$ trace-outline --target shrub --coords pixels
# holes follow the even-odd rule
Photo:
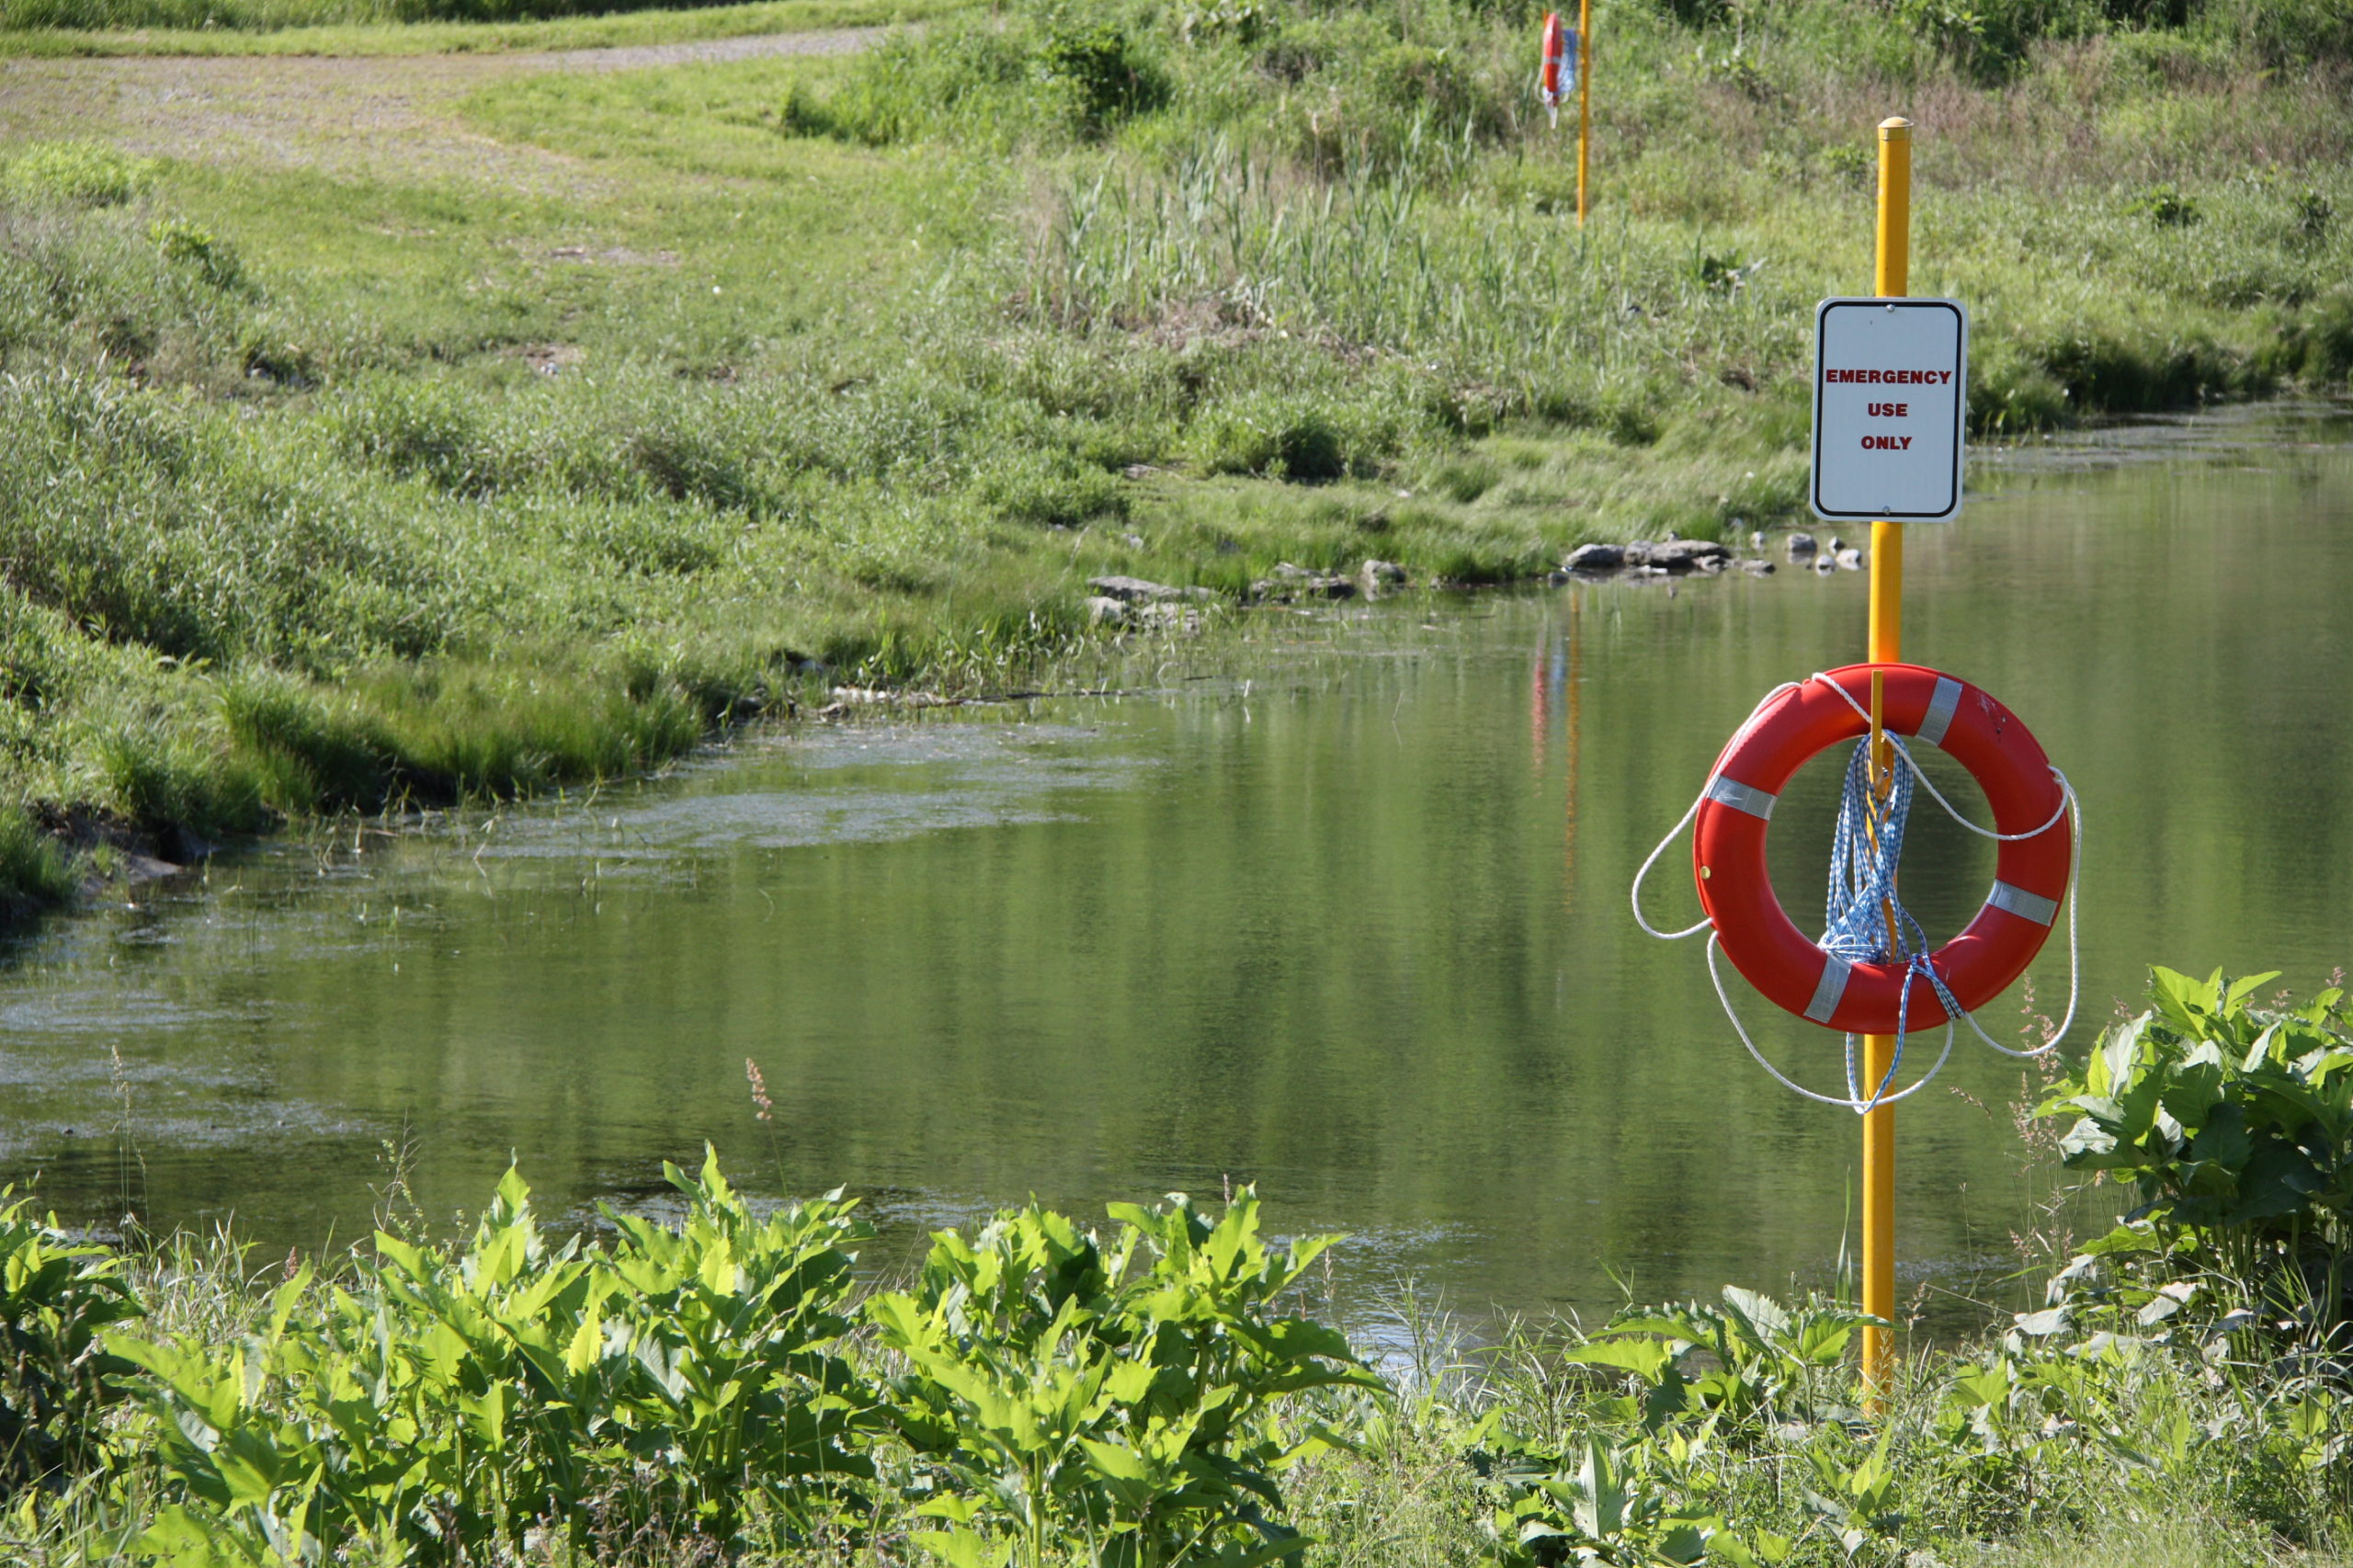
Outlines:
[[[1120,479],[1065,454],[1017,450],[983,466],[971,492],[974,499],[989,516],[1025,526],[1074,528],[1098,517],[1125,518],[1129,509],[1129,496]]]
[[[2035,358],[2020,352],[2015,345],[1995,342],[1972,366],[1969,388],[1969,418],[1972,431],[1998,437],[2053,427],[2065,423],[2071,413],[2067,391]]]
[[[729,540],[741,533],[741,526],[705,508],[666,506],[640,502],[605,502],[592,498],[555,508],[560,520],[557,531],[567,545],[602,564],[638,575],[691,574],[716,567],[726,560]]]
[[[1430,485],[1461,506],[1473,504],[1501,481],[1501,472],[1492,460],[1481,457],[1450,461],[1439,467],[1430,478]]]
[[[40,1219],[12,1187],[0,1187],[0,1498],[36,1482],[93,1467],[104,1439],[97,1415],[109,1397],[105,1380],[132,1369],[106,1349],[107,1331],[142,1315],[143,1310],[126,1281],[120,1261],[102,1246],[74,1241],[57,1228],[54,1216]]]
[[[74,893],[78,881],[72,859],[59,843],[18,806],[0,806],[0,919],[25,910],[63,904]]]
[[[104,207],[126,204],[146,187],[153,165],[103,143],[80,141],[36,142],[9,161],[0,185],[10,200],[28,205]]]
[[[206,835],[255,830],[266,824],[267,810],[262,796],[263,778],[249,770],[230,764],[201,733],[153,722],[131,722],[99,735],[92,749],[100,803],[139,828],[153,830],[190,829]]]
[[[201,226],[177,217],[156,220],[148,229],[148,237],[167,262],[189,267],[211,286],[221,289],[233,288],[243,281],[243,267],[233,249]]]
[[[2054,1085],[2039,1114],[2076,1118],[2060,1147],[2068,1169],[2109,1172],[2132,1184],[2143,1202],[2097,1253],[2154,1256],[2172,1276],[2200,1272],[2249,1292],[2272,1316],[2302,1314],[2323,1341],[2353,1312],[2353,1032],[2343,990],[2327,988],[2300,1007],[2256,1006],[2252,998],[2277,972],[2225,981],[2220,971],[2202,982],[2161,967],[2154,970],[2151,1009],[2108,1033],[2079,1074]],[[2159,1321],[2184,1298],[2161,1296],[2143,1324]]]
[[[1188,43],[1227,38],[1247,46],[1279,28],[1278,6],[1269,0],[1192,0],[1177,12],[1176,34]]]
[[[2353,377],[2353,290],[2340,290],[2309,307],[2291,320],[2281,335],[2279,358],[2284,371],[2320,385],[2343,383]]]
[[[2197,203],[2174,186],[2154,187],[2137,197],[2125,208],[2129,213],[2146,217],[2159,227],[2185,228],[2197,224],[2203,215]]]
[[[2260,66],[2273,70],[2306,68],[2318,64],[2343,64],[2353,60],[2353,8],[2340,0],[2206,0],[2196,24],[2200,29],[2228,39]]]
[[[882,1502],[879,1453],[929,1529],[917,1539],[949,1562],[990,1560],[998,1541],[1129,1565],[1271,1560],[1303,1544],[1266,1513],[1281,1503],[1274,1474],[1296,1449],[1274,1417],[1277,1402],[1330,1388],[1380,1386],[1336,1330],[1279,1310],[1324,1242],[1268,1249],[1246,1188],[1214,1221],[1180,1198],[1154,1210],[1119,1205],[1109,1244],[1035,1206],[999,1216],[973,1238],[937,1235],[918,1285],[865,1304],[882,1353],[852,1338],[853,1247],[869,1233],[837,1193],[759,1214],[732,1189],[709,1153],[698,1177],[664,1168],[687,1202],[675,1225],[605,1210],[608,1245],[548,1236],[512,1170],[465,1244],[445,1247],[381,1232],[331,1284],[299,1267],[255,1310],[244,1335],[109,1335],[110,1362],[143,1415],[120,1432],[120,1452],[151,1456],[124,1489],[161,1487],[141,1549],[169,1561],[263,1562],[373,1556],[455,1563],[659,1538],[732,1561],[750,1543],[860,1530]],[[81,1272],[110,1282],[110,1257]]]
[[[1718,1305],[1698,1302],[1625,1312],[1569,1353],[1572,1363],[1628,1372],[1643,1389],[1639,1402],[1623,1412],[1654,1425],[1676,1416],[1745,1423],[1847,1418],[1853,1414],[1846,1356],[1859,1328],[1877,1320],[1846,1306],[1819,1299],[1790,1308],[1751,1291],[1727,1286]]]
[[[1390,1386],[1333,1329],[1293,1306],[1324,1242],[1268,1246],[1246,1187],[1213,1217],[1177,1196],[1154,1208],[1118,1205],[1104,1234],[1033,1204],[934,1240],[916,1279],[858,1303],[851,1252],[868,1234],[840,1195],[767,1209],[735,1193],[708,1153],[699,1176],[664,1167],[683,1202],[670,1222],[605,1211],[601,1242],[550,1234],[513,1171],[467,1239],[445,1244],[382,1232],[321,1277],[308,1265],[256,1276],[234,1244],[178,1239],[147,1260],[122,1260],[0,1205],[0,1421],[41,1409],[50,1447],[17,1442],[0,1539],[27,1561],[208,1563],[924,1561],[956,1568],[1085,1562],[1113,1568],[1238,1568],[1302,1559],[1597,1565],[1887,1563],[2024,1551],[2096,1512],[2133,1521],[2201,1519],[2200,1549],[2153,1552],[2143,1539],[2100,1561],[2233,1562],[2249,1540],[2332,1561],[2342,1532],[2348,1401],[2336,1358],[2240,1356],[2231,1317],[2178,1337],[2180,1290],[2144,1293],[2140,1324],[2080,1335],[2063,1307],[2018,1316],[2009,1333],[1908,1358],[1871,1415],[1850,1352],[1864,1314],[1821,1297],[1788,1304],[1734,1288],[1711,1301],[1626,1309],[1592,1335],[1510,1329],[1494,1346],[1413,1336],[1414,1374]]]
[[[494,476],[488,466],[482,414],[475,400],[449,387],[432,382],[387,376],[367,380],[337,398],[325,417],[327,431],[347,457],[398,475],[424,477],[439,488],[463,493],[489,488]]]
[[[2309,244],[2317,244],[2325,239],[2333,224],[2336,215],[2334,206],[2325,195],[2315,189],[2300,192],[2291,201],[2292,229],[2297,239]]]
[[[708,1158],[697,1179],[664,1166],[688,1204],[676,1229],[607,1212],[620,1236],[608,1250],[552,1242],[540,1227],[523,1181],[510,1171],[465,1247],[447,1251],[379,1233],[374,1261],[342,1288],[320,1288],[306,1266],[276,1290],[259,1330],[243,1345],[121,1337],[113,1347],[148,1373],[138,1387],[165,1500],[142,1546],[170,1560],[313,1561],[359,1546],[420,1562],[468,1562],[545,1530],[584,1545],[595,1501],[613,1489],[616,1473],[638,1478],[633,1500],[675,1534],[725,1543],[750,1510],[771,1505],[804,1525],[815,1524],[872,1472],[852,1438],[872,1399],[838,1354],[851,1280],[849,1246],[866,1233],[838,1195],[756,1217]]]
[[[427,506],[327,460],[310,441],[259,441],[239,421],[97,374],[68,373],[0,380],[0,405],[17,439],[0,453],[0,567],[21,591],[115,642],[137,642],[175,658],[221,660],[255,653],[280,657],[316,672],[370,657],[438,652],[457,628],[467,608],[500,598],[519,569],[510,554],[460,549],[474,518]],[[445,454],[416,422],[372,426],[394,460],[429,465]]]
[[[2061,387],[2067,401],[2078,413],[2124,413],[2179,406],[2230,393],[2262,390],[2258,369],[2200,335],[2186,335],[2167,340],[2143,337],[2126,338],[2106,333],[2082,333],[2061,337],[2030,351],[2047,376]]]
[[[1009,1545],[1029,1564],[1068,1551],[1097,1562],[1141,1568],[1185,1560],[1266,1562],[1306,1544],[1263,1513],[1281,1502],[1274,1473],[1288,1447],[1268,1420],[1277,1399],[1342,1385],[1380,1386],[1336,1329],[1279,1312],[1279,1303],[1333,1238],[1302,1241],[1277,1253],[1260,1240],[1256,1196],[1245,1187],[1213,1221],[1179,1195],[1156,1210],[1113,1204],[1120,1229],[1110,1244],[1036,1206],[1000,1214],[972,1239],[938,1233],[916,1288],[876,1297],[868,1309],[886,1345],[906,1359],[907,1372],[893,1382],[892,1408],[906,1440],[937,1469],[950,1494],[915,1509],[947,1527],[917,1540],[948,1563],[995,1562]]]
[[[449,661],[426,667],[392,666],[363,673],[351,683],[356,703],[390,752],[398,786],[432,800],[527,794],[573,779],[614,778],[687,750],[703,734],[705,716],[696,700],[666,679],[634,694],[608,672],[590,667],[554,672],[529,665],[507,665]]]
[[[1169,80],[1132,34],[1109,22],[1047,21],[1018,12],[1000,24],[991,17],[959,18],[936,25],[920,39],[895,34],[857,59],[831,96],[821,100],[794,87],[779,116],[784,130],[881,145],[942,136],[985,146],[1099,137],[1125,118],[1160,107],[1169,97]]]
[[[1493,109],[1454,51],[1401,42],[1380,51],[1365,62],[1365,88],[1378,104],[1396,113],[1426,115],[1442,133],[1459,134],[1466,120],[1493,118]]]
[[[1341,429],[1328,403],[1322,398],[1276,393],[1249,395],[1214,404],[1196,417],[1188,438],[1193,457],[1205,472],[1251,474],[1309,483],[1339,478],[1348,471],[1349,458]]]
[[[1074,130],[1083,137],[1098,137],[1121,119],[1162,107],[1169,96],[1168,78],[1126,31],[1108,22],[1061,25],[1049,29],[1037,55],[1043,78],[1064,93]]]

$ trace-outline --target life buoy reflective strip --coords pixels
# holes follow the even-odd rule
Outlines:
[[[1569,51],[1566,33],[1559,13],[1548,13],[1543,23],[1540,87],[1543,102],[1549,107],[1557,107],[1563,99]]]
[[[2024,725],[1994,698],[1962,680],[1923,666],[1858,665],[1836,669],[1791,687],[1736,734],[1719,759],[1694,824],[1694,864],[1698,893],[1725,953],[1753,986],[1784,1010],[1838,1031],[1893,1034],[1901,1012],[1912,1031],[1944,1023],[1948,1015],[1935,989],[1914,975],[1904,1011],[1904,964],[1849,961],[1824,952],[1790,921],[1771,888],[1767,867],[1767,829],[1775,803],[1791,776],[1812,756],[1865,733],[1873,669],[1884,675],[1882,722],[1889,733],[1935,744],[1968,769],[1986,796],[1998,835],[2012,835],[1999,845],[1995,886],[1972,922],[1929,960],[1961,1008],[1973,1012],[2016,982],[2043,945],[2067,891],[2074,846],[2062,787],[2042,749]]]

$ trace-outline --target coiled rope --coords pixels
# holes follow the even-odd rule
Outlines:
[[[1688,811],[1644,860],[1630,891],[1635,920],[1654,938],[1677,940],[1708,931],[1707,963],[1715,992],[1735,1033],[1753,1059],[1785,1087],[1811,1100],[1863,1113],[1911,1097],[1934,1080],[1952,1053],[1956,1020],[1965,1020],[1983,1042],[2006,1056],[2029,1060],[2053,1051],[2072,1028],[2078,1004],[2080,972],[2075,879],[2083,844],[2079,801],[2063,771],[2052,767],[2063,799],[2051,818],[2028,833],[2005,835],[1970,821],[1935,787],[1898,736],[1881,733],[1893,756],[1902,762],[1883,797],[1871,786],[1868,736],[1858,744],[1847,768],[1832,849],[1824,935],[1817,944],[1824,952],[1847,961],[1902,962],[1906,971],[1900,994],[1894,1052],[1885,1074],[1866,1097],[1858,1081],[1855,1034],[1845,1035],[1846,1096],[1825,1095],[1796,1083],[1766,1057],[1746,1030],[1726,989],[1716,960],[1720,946],[1711,917],[1679,931],[1661,931],[1649,923],[1640,904],[1641,887],[1657,860],[1695,819],[1722,767],[1721,756]],[[1915,780],[1956,824],[1981,836],[2001,842],[2033,838],[2071,816],[2075,847],[2065,900],[2068,913],[2069,999],[2064,1017],[2040,1046],[2021,1050],[1995,1041],[1959,1003],[1933,965],[1926,935],[1896,894],[1897,873]],[[1946,1012],[1945,1040],[1937,1060],[1916,1081],[1896,1090],[1907,1040],[1909,999],[1915,980],[1930,987]],[[1743,722],[1721,756],[1726,757],[1781,696],[1813,681],[1821,680],[1869,722],[1870,711],[1839,684],[1818,672],[1803,682],[1786,682],[1768,692]]]

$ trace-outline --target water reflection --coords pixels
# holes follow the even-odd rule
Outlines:
[[[659,1161],[692,1161],[708,1137],[748,1180],[869,1193],[892,1244],[1026,1193],[1074,1207],[1256,1179],[1280,1226],[1351,1232],[1336,1265],[1354,1312],[1408,1278],[1468,1307],[1608,1307],[1623,1279],[1643,1295],[1829,1278],[1852,1210],[1855,1119],[1787,1096],[1745,1061],[1721,1017],[1696,949],[1642,938],[1624,903],[1633,866],[1681,812],[1729,731],[1774,682],[1854,659],[1866,610],[1859,573],[1684,585],[1596,585],[1398,615],[1393,607],[1258,622],[1248,682],[1193,681],[1155,696],[767,735],[654,782],[395,836],[270,846],[49,929],[0,985],[0,1163],[76,1218],[238,1222],[274,1245],[355,1234],[374,1205],[381,1142],[414,1140],[416,1190],[436,1217],[480,1201],[512,1151],[553,1205],[660,1204]],[[2353,463],[2341,451],[2264,446],[2227,422],[2192,462],[2006,462],[1959,527],[1914,530],[1908,646],[2004,696],[2075,779],[2086,803],[2085,976],[2092,1022],[2136,989],[2143,964],[2281,968],[2307,986],[2346,958],[2353,885],[2353,702],[2337,650],[2353,630]],[[1984,1290],[2036,1209],[2006,1108],[2024,1089],[2018,1066],[1964,1048],[1943,1086],[1904,1110],[1900,1233],[1908,1280]],[[1906,855],[1906,898],[1938,941],[1967,921],[1992,874],[1989,848],[1924,811]],[[1818,925],[1837,760],[1795,778],[1772,827],[1771,872],[1792,917]],[[1743,999],[1777,1058],[1813,1083],[1836,1082],[1838,1041]],[[745,1059],[760,1062],[779,1117],[753,1121]],[[1672,855],[1658,917],[1697,918]],[[2040,1012],[2065,983],[2055,952],[2034,971]],[[1963,774],[1946,772],[1956,804],[1984,810]],[[2022,1025],[2014,995],[1987,1027]]]

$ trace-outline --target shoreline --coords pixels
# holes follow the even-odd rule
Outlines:
[[[973,705],[995,705],[1066,696],[1118,697],[1123,687],[1040,689],[1019,681],[1000,691],[940,689],[917,676],[897,686],[861,687],[837,670],[801,668],[786,686],[725,693],[718,717],[680,746],[616,774],[552,777],[529,791],[421,798],[413,790],[378,805],[285,819],[259,831],[209,838],[193,824],[138,824],[82,808],[36,805],[32,819],[50,843],[81,869],[64,899],[0,896],[0,938],[29,937],[44,919],[119,889],[194,873],[218,850],[350,820],[414,824],[435,813],[652,778],[674,764],[724,746],[738,732],[811,722],[853,722],[862,714],[903,716]],[[1565,551],[1559,564],[1516,578],[1464,583],[1412,583],[1389,563],[1370,557],[1356,572],[1315,572],[1283,562],[1238,598],[1128,576],[1098,578],[1084,585],[1086,624],[1032,674],[1048,680],[1057,669],[1105,668],[1129,639],[1159,637],[1165,649],[1205,648],[1249,617],[1302,606],[1536,591],[1576,583],[1669,585],[1725,576],[1864,570],[1869,555],[1850,547],[1841,558],[1827,526],[1815,522],[1754,535],[1743,552],[1706,540],[1666,540],[1684,548],[1671,567],[1634,558],[1645,546],[1589,541]],[[1975,455],[2052,454],[1997,472],[2065,475],[2119,463],[2206,461],[2244,451],[2279,450],[2294,423],[2353,420],[2353,402],[2290,397],[2206,405],[2194,410],[2119,416],[2020,444],[1974,449]],[[2163,432],[2161,439],[2118,448],[2108,437],[2137,428]],[[2216,447],[2213,437],[2251,426],[2278,432]],[[1138,617],[1137,612],[1188,607],[1180,616]],[[2322,450],[2353,444],[2352,431],[2342,440],[2312,443]],[[1817,548],[1797,552],[1791,542],[1812,534]],[[2087,454],[2084,465],[2066,460],[2070,451]],[[1578,556],[1611,564],[1577,567]]]

